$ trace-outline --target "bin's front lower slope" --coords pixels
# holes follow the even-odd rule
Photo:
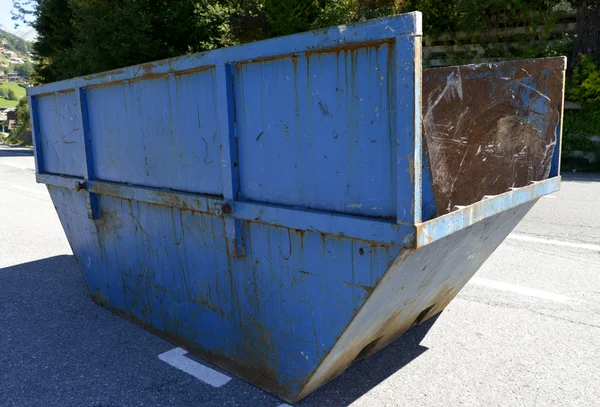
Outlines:
[[[409,328],[440,312],[444,308],[533,205],[533,201],[491,217],[418,250],[412,250],[249,222],[245,229],[246,256],[237,258],[229,254],[223,218],[167,207],[99,195],[102,217],[94,220],[88,218],[85,196],[69,189],[49,186],[51,196],[91,294],[94,300],[248,381],[291,402],[298,400],[339,374],[356,360],[377,351]]]

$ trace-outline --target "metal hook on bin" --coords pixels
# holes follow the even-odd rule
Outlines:
[[[214,204],[214,209],[216,216],[221,216],[228,215],[232,213],[232,208],[230,204],[226,203],[218,203]]]
[[[75,190],[78,192],[83,190],[87,190],[88,186],[86,181],[78,181],[77,183],[76,181]]]

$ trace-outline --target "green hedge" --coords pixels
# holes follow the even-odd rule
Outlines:
[[[563,134],[582,135],[600,135],[600,108],[594,108],[596,109],[565,110],[563,124]]]
[[[600,136],[600,107],[593,109],[571,110],[565,110],[563,123],[562,156],[562,170],[567,171],[571,170],[600,172],[600,143],[591,140],[590,136]],[[582,151],[586,153],[590,152],[595,153],[598,161],[591,163],[586,158],[569,157],[570,151]]]

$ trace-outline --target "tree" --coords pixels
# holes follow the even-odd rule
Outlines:
[[[272,35],[265,11],[263,0],[245,0],[235,6],[231,11],[228,23],[230,32],[233,42],[244,43],[256,41],[272,37]]]
[[[16,119],[17,125],[20,129],[22,131],[26,130],[30,130],[30,113],[28,103],[28,98],[23,96],[20,100],[17,106],[16,113]]]
[[[35,58],[32,80],[44,83],[211,49],[261,39],[414,10],[421,10],[424,14],[424,33],[430,37],[467,31],[473,38],[468,41],[485,45],[490,42],[490,36],[495,34],[494,43],[517,43],[532,47],[541,43],[547,48],[557,18],[573,4],[579,9],[575,53],[591,50],[596,53],[600,44],[598,0],[506,0],[218,0],[13,0],[17,20],[25,21],[36,29],[38,37],[33,46]],[[516,22],[532,28],[523,35],[504,37],[502,28],[509,27]],[[526,57],[533,57],[542,55],[531,51]],[[509,54],[515,57],[526,56]]]
[[[8,89],[7,95],[6,99],[14,101],[19,100],[18,96],[16,94],[13,89]]]
[[[210,49],[231,44],[228,25],[233,0],[15,0],[16,18],[30,23],[37,31],[38,37],[34,45],[34,76],[37,81],[44,83],[78,76]]]
[[[35,56],[34,79],[42,83],[55,81],[66,78],[76,76],[80,71],[79,64],[73,54],[73,49],[75,32],[72,22],[73,14],[70,6],[71,0],[13,0],[13,6],[16,11],[14,18],[30,24],[37,31],[38,36],[33,45],[33,51]]]
[[[264,0],[264,7],[267,20],[270,26],[271,31],[274,36],[286,35],[309,30],[318,16],[320,10],[319,5],[319,1],[315,0]]]
[[[408,0],[403,5],[402,11],[411,11],[418,10],[423,12],[423,30],[426,35],[436,37],[443,34],[459,31],[460,17],[459,7],[461,6],[461,0],[447,0],[443,1],[435,0]]]
[[[28,102],[27,97],[22,97],[19,102],[16,109],[16,126],[11,132],[8,138],[9,144],[31,144],[30,117]]]
[[[574,40],[572,54],[572,61],[577,61],[580,54],[587,54],[591,55],[600,61],[600,1],[596,0],[578,0],[573,4],[577,7],[576,26],[576,36]]]

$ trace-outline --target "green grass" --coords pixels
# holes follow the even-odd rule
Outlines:
[[[8,89],[13,89],[13,90],[17,95],[20,98],[24,96],[25,96],[26,92],[25,88],[24,88],[17,83],[13,82],[2,82],[4,83],[0,83],[0,86],[4,87]]]
[[[0,99],[0,107],[4,108],[7,107],[15,107],[18,105],[18,101],[12,101],[1,98]]]
[[[20,99],[26,95],[26,89],[13,82],[5,82],[0,84],[0,86],[7,89],[11,89],[15,92],[19,99]],[[18,101],[13,101],[0,98],[0,107],[14,107],[18,105]]]

